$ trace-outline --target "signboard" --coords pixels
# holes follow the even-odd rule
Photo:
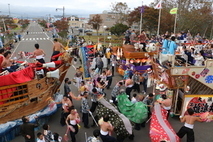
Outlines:
[[[213,95],[185,95],[184,103],[183,105],[181,114],[182,116],[186,114],[188,108],[192,108],[194,111],[196,116],[204,117],[202,118],[205,119],[206,122],[208,118],[209,119],[208,121],[213,121],[212,117],[213,115]],[[211,120],[210,119],[211,116]]]

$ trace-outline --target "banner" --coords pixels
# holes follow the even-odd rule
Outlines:
[[[142,6],[140,10],[140,13],[144,13],[144,8],[146,7]]]
[[[94,56],[94,46],[92,45],[87,45],[89,46],[81,47],[80,46],[80,50],[82,62],[83,71],[83,75],[85,79],[90,78],[90,74],[89,69],[91,65],[90,60],[91,62],[91,60]]]
[[[170,10],[170,14],[177,14],[177,12],[178,8],[173,8]]]
[[[183,116],[187,114],[187,110],[188,108],[192,108],[193,109],[195,113],[194,115],[202,118],[202,120],[206,122],[210,122],[213,121],[213,96],[211,95],[185,95],[184,103],[183,106],[181,115]]]
[[[162,7],[162,1],[160,0],[158,4],[153,8],[155,9],[161,9]]]

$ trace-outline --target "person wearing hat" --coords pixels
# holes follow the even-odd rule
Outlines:
[[[133,85],[134,90],[136,90],[139,94],[140,92],[140,72],[139,71],[135,71],[134,75],[132,77],[133,83],[134,81],[134,87]]]
[[[145,95],[147,91],[147,83],[150,72],[151,74],[152,72],[151,68],[148,68],[142,75],[143,80],[142,81],[143,88],[144,90],[143,89],[144,93]]]

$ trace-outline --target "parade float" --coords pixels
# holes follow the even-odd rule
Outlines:
[[[213,93],[213,72],[212,74],[213,66],[213,59],[206,59],[203,66],[197,66],[186,64],[180,64],[178,60],[176,60],[176,56],[179,56],[178,52],[172,56],[166,54],[162,56],[160,52],[159,58],[153,58],[152,63],[152,72],[150,76],[152,81],[153,92],[156,100],[160,100],[162,94],[166,94],[168,98],[172,99],[172,104],[171,109],[170,116],[174,117],[175,116],[183,116],[187,114],[187,109],[192,108],[196,114],[193,115],[200,117],[203,122],[209,122],[213,121],[213,99],[212,101]],[[166,113],[163,113],[164,109],[158,104],[156,104],[153,110],[153,115],[150,126],[150,137],[152,142],[158,142],[161,140],[178,142],[179,140],[165,117]]]
[[[156,84],[157,89],[159,89],[158,85],[161,84],[166,87],[165,91],[161,92],[167,94],[171,99],[172,97],[172,111],[174,115],[181,115],[185,114],[186,110],[191,107],[198,114],[196,115],[201,114],[205,112],[210,112],[210,115],[213,111],[212,109],[213,85],[213,75],[211,71],[212,69],[213,71],[213,60],[211,59],[207,59],[204,64],[206,65],[202,66],[177,66],[173,63],[171,63],[176,61],[174,60],[170,63],[170,68],[166,68],[160,64],[154,61],[152,65],[153,71],[153,77],[157,85]],[[174,66],[171,65],[174,64]]]
[[[151,43],[148,46],[147,44],[147,49],[146,47],[147,52],[142,52],[142,48],[140,44],[130,45],[124,45],[121,47],[113,47],[113,52],[116,56],[118,61],[119,61],[119,66],[117,69],[117,70],[120,75],[124,75],[124,71],[125,71],[127,67],[132,68],[132,70],[136,70],[142,73],[146,70],[151,67],[151,61],[150,57],[157,56],[158,46],[155,45],[157,44]]]
[[[7,123],[14,123],[13,126],[15,127],[9,127],[4,131],[0,131],[0,137],[2,142],[10,141],[13,138],[19,133],[17,129],[16,132],[8,134],[8,131],[12,132],[13,128],[16,128],[20,126],[20,118],[24,116],[28,116],[40,112],[41,115],[47,107],[54,108],[51,102],[51,107],[48,102],[49,102],[50,98],[56,93],[62,82],[68,70],[71,65],[72,58],[69,52],[65,52],[52,57],[60,56],[60,60],[48,63],[42,64],[38,62],[34,63],[29,63],[18,61],[16,63],[21,63],[19,70],[15,72],[9,73],[5,71],[1,73],[0,80],[1,78],[0,87],[0,127],[5,126],[10,124]],[[44,112],[51,113],[48,110]],[[40,117],[40,115],[37,116]]]

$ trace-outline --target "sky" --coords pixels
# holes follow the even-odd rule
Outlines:
[[[65,15],[76,15],[80,17],[89,17],[89,14],[97,14],[101,13],[105,10],[110,11],[111,7],[109,6],[113,3],[118,2],[126,2],[129,8],[132,10],[137,7],[142,5],[142,1],[138,0],[124,0],[120,1],[110,0],[0,0],[0,15],[9,15],[9,8],[10,10],[10,15],[13,17],[19,17],[17,18],[24,17],[33,17],[40,16],[40,17],[49,15],[62,15],[64,11],[60,10],[56,11],[56,8],[61,8],[65,7]],[[155,0],[143,0],[144,5],[149,5],[150,3],[154,1]]]

